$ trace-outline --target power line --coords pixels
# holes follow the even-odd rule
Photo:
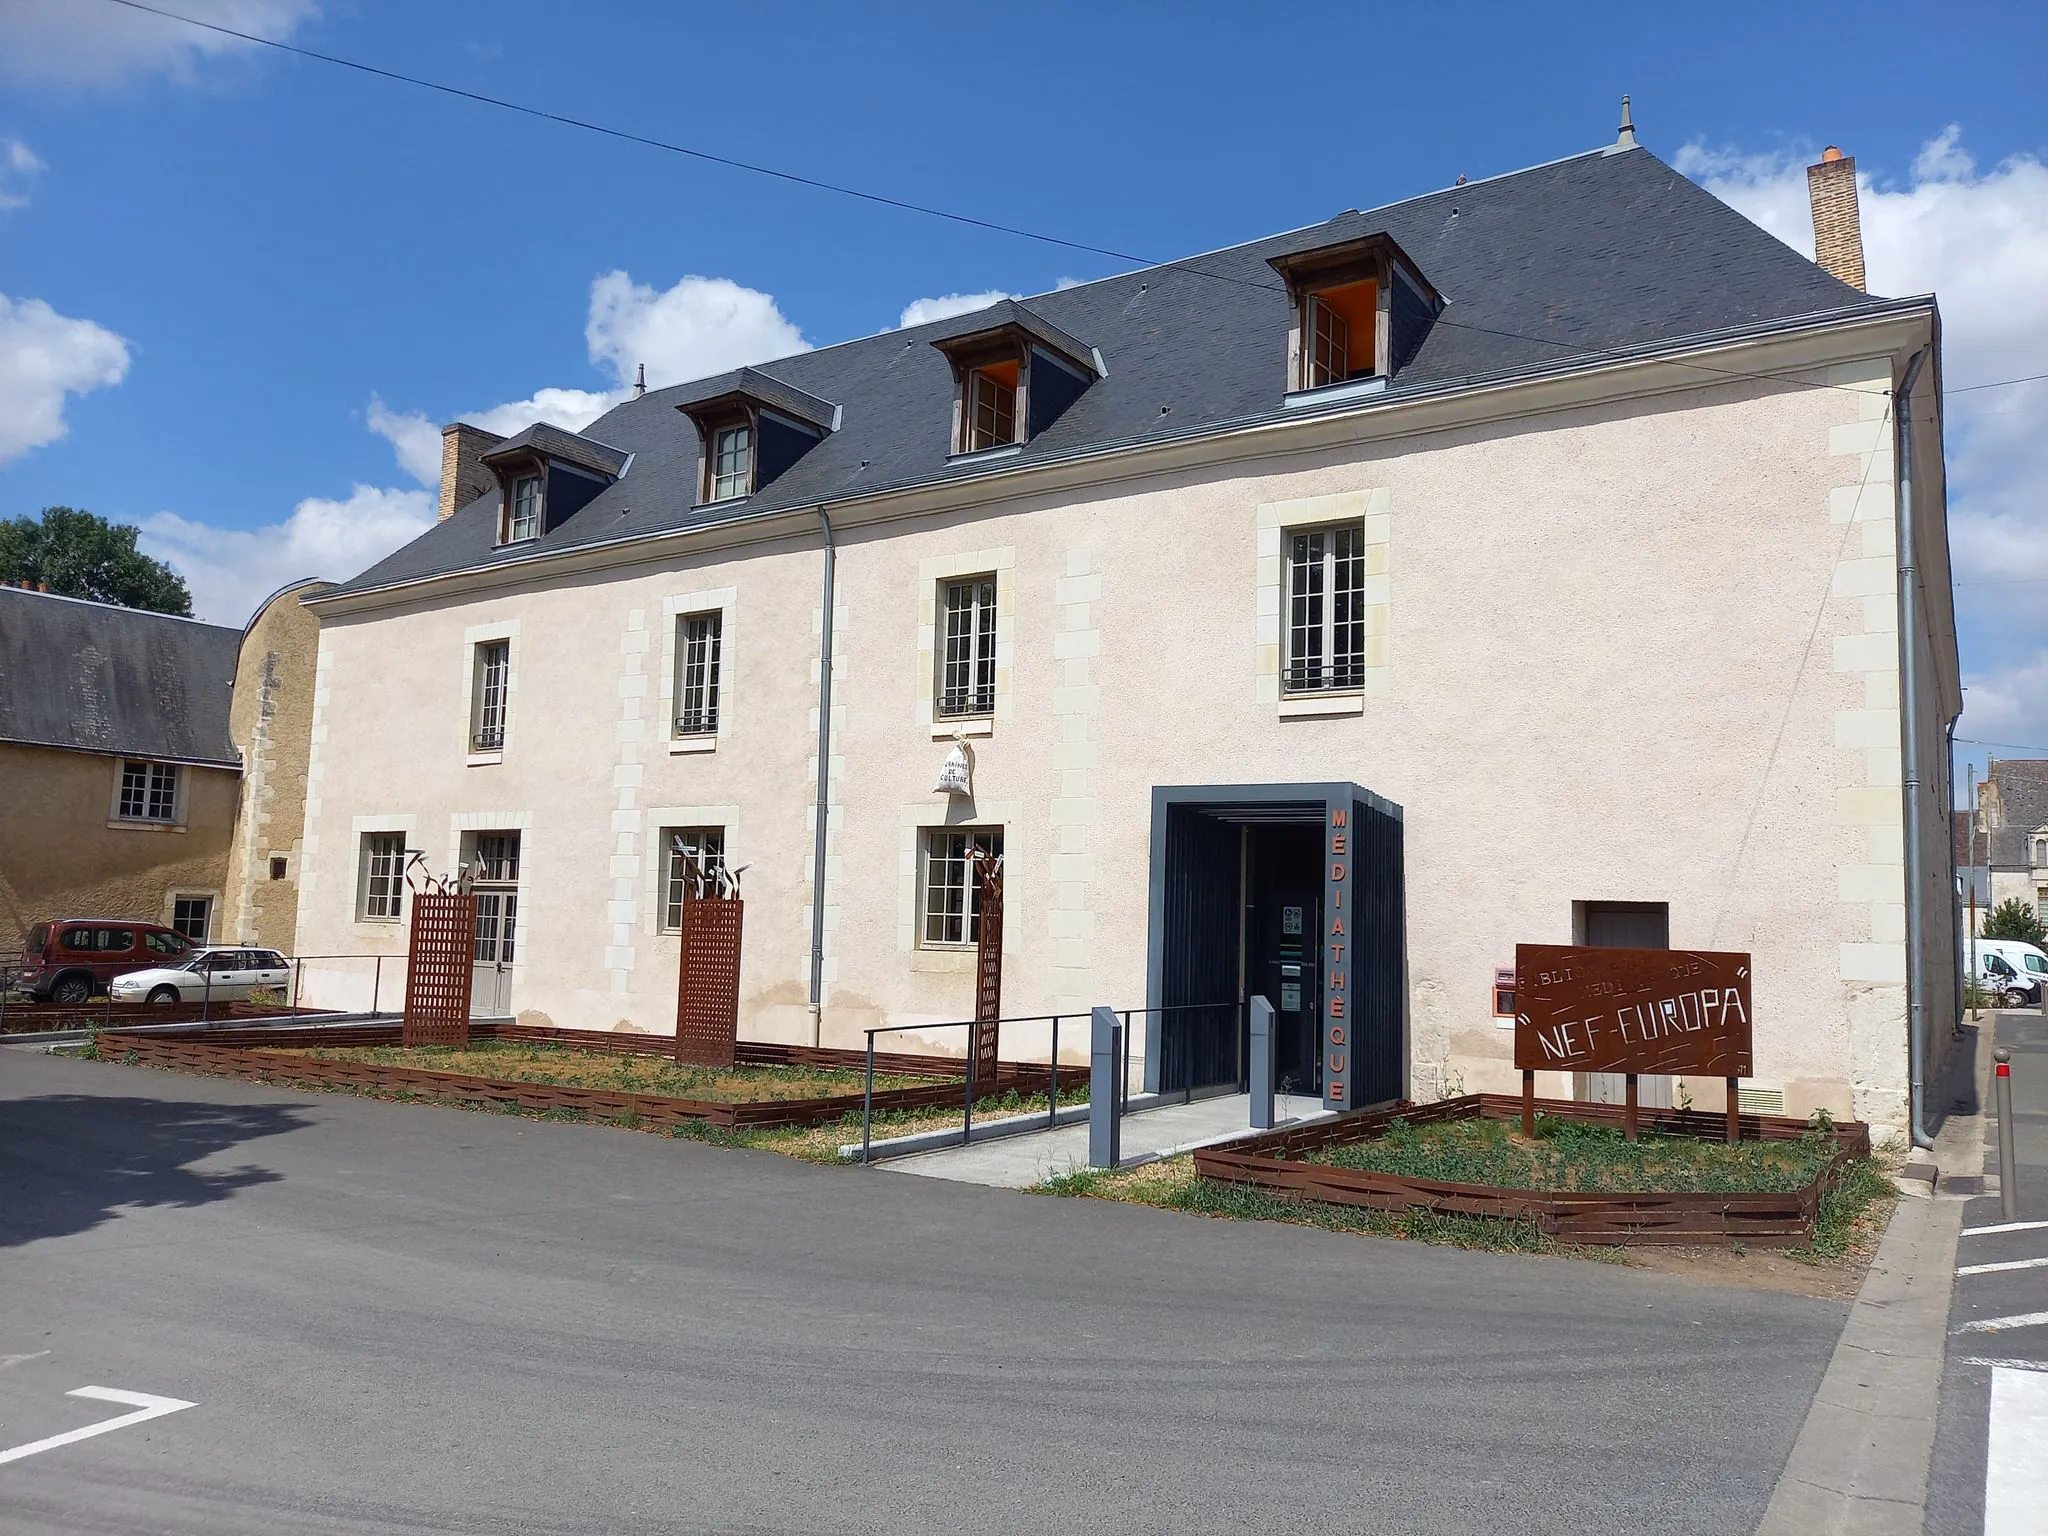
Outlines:
[[[1286,292],[1280,283],[1240,277],[1193,265],[1191,260],[1161,262],[1111,248],[953,211],[680,144],[308,48],[174,12],[136,0],[108,0],[125,8],[266,48],[559,125],[832,194],[992,232],[1163,271],[1182,272],[1269,292]],[[1439,315],[1434,323],[1472,332],[1564,349],[1575,354],[1631,359],[1640,353],[1483,326]],[[1856,387],[1798,378],[1792,375],[1738,370],[1667,358],[1668,363],[1728,378],[1788,384],[1803,388],[1856,391]],[[1942,392],[1948,394],[2003,387],[2048,378],[2046,373],[2019,379],[1990,382]]]
[[[1958,744],[1974,746],[2001,747],[2022,751],[2037,752],[2048,754],[2048,746],[2007,742],[1996,742],[1973,738],[1955,737],[1954,741]]]

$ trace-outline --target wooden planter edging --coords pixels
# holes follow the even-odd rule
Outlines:
[[[295,1012],[289,1005],[240,1001],[213,1001],[210,1006],[197,1002],[173,1004],[125,1003],[66,1006],[53,1004],[21,1003],[10,1000],[5,1010],[4,1025],[6,1034],[91,1029],[109,1024],[155,1024],[200,1023],[203,1017],[212,1020],[246,1020],[277,1017],[316,1016],[333,1012],[323,1008],[301,1007]]]
[[[1811,1240],[1822,1197],[1838,1180],[1847,1163],[1870,1152],[1868,1126],[1856,1121],[1833,1128],[1837,1154],[1812,1182],[1798,1190],[1778,1192],[1642,1193],[1549,1192],[1423,1179],[1308,1162],[1306,1154],[1377,1138],[1398,1118],[1416,1126],[1473,1118],[1519,1120],[1523,1102],[1516,1096],[1480,1094],[1424,1105],[1363,1111],[1296,1128],[1267,1132],[1195,1151],[1196,1172],[1221,1182],[1253,1185],[1314,1200],[1400,1214],[1411,1210],[1532,1222],[1545,1234],[1570,1242],[1612,1244],[1752,1243],[1761,1246],[1794,1246]],[[1726,1115],[1699,1111],[1645,1110],[1643,1130],[1721,1140]],[[1541,1099],[1537,1106],[1543,1114],[1593,1124],[1620,1126],[1623,1107]],[[1795,1140],[1809,1132],[1805,1122],[1778,1116],[1742,1115],[1740,1121],[1744,1140]]]
[[[347,1087],[541,1111],[569,1108],[598,1121],[633,1116],[651,1125],[668,1126],[695,1120],[721,1128],[805,1126],[830,1123],[863,1108],[861,1092],[819,1098],[736,1102],[686,1099],[663,1095],[514,1081],[427,1069],[282,1056],[279,1050],[397,1046],[402,1032],[397,1024],[298,1029],[286,1027],[143,1035],[112,1031],[100,1035],[102,1058],[254,1080]],[[875,1111],[953,1107],[964,1097],[963,1063],[950,1058],[876,1055],[876,1072],[919,1076],[939,1070],[956,1074],[954,1080],[907,1088],[876,1090],[872,1100]],[[486,1024],[473,1027],[473,1038],[549,1040],[601,1050],[670,1058],[654,1044],[662,1038]],[[842,1067],[848,1054],[864,1067],[865,1055],[790,1046],[763,1047],[764,1060],[743,1043],[740,1062],[767,1065]],[[990,1091],[1035,1091],[1046,1084],[1048,1071],[1030,1064],[1005,1063]],[[1086,1066],[1061,1067],[1062,1087],[1078,1086],[1088,1078]]]

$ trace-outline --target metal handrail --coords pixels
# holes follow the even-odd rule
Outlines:
[[[1006,1017],[991,1021],[961,1020],[894,1026],[879,1026],[866,1029],[862,1156],[863,1164],[871,1162],[873,1081],[875,1069],[875,1036],[887,1033],[911,1033],[940,1029],[963,1028],[971,1030],[983,1023],[998,1025],[1050,1022],[1051,1034],[1048,1069],[1048,1127],[1055,1124],[1058,1111],[1058,1039],[1061,1020],[1075,1015],[1050,1014],[1045,1015]],[[970,1034],[966,1058],[962,1145],[970,1141],[975,1088],[975,1042]]]

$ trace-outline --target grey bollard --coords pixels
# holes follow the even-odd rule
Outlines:
[[[1256,1130],[1268,1130],[1273,1127],[1275,1116],[1275,1094],[1276,1038],[1272,1004],[1262,996],[1254,996],[1250,1001],[1250,1127]]]
[[[1089,1121],[1089,1164],[1096,1168],[1116,1168],[1120,1162],[1120,1115],[1121,1094],[1118,1079],[1122,1064],[1122,1025],[1113,1009],[1097,1006],[1091,1012],[1091,1062]]]
[[[2018,1175],[2014,1137],[2009,1050],[2000,1046],[1994,1052],[1994,1092],[1999,1162],[2001,1213],[2006,1222],[2016,1220],[2018,1215],[2017,1186]]]

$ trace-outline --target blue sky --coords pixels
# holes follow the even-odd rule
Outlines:
[[[346,573],[382,553],[426,516],[433,424],[541,400],[560,415],[588,414],[644,360],[656,381],[891,327],[916,300],[993,291],[1030,292],[1119,269],[1110,258],[963,228],[604,139],[196,32],[98,0],[0,0],[0,438],[0,517],[64,502],[144,525],[150,544],[190,570],[204,614],[229,621],[285,576]],[[1803,163],[1830,141],[1859,157],[1874,289],[1942,291],[1951,385],[2048,371],[2048,6],[1728,5],[1713,13],[1664,6],[700,6],[512,0],[183,0],[188,15],[726,154],[1153,258],[1170,258],[1585,149],[1611,139],[1626,90],[1644,142],[1797,244],[1805,240]],[[2048,541],[2040,516],[2048,453],[2035,441],[2048,387],[1959,396],[1951,444],[1957,565],[1964,605],[1971,734],[2048,745]]]

